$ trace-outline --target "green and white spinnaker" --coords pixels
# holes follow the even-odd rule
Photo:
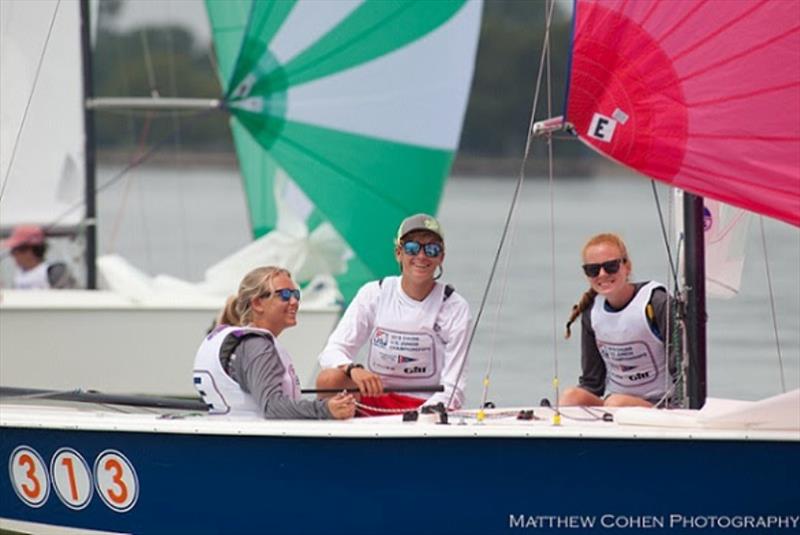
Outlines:
[[[482,5],[480,1],[452,0],[320,0],[233,1],[206,0],[226,103],[229,109],[255,239],[282,227],[278,213],[304,225],[308,244],[336,256],[329,261],[313,261],[314,269],[326,269],[337,277],[342,294],[348,301],[364,281],[397,272],[390,246],[400,219],[415,212],[435,213],[457,148],[474,65]],[[296,273],[301,281],[315,273]]]

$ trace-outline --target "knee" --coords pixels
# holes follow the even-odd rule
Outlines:
[[[613,394],[606,399],[604,403],[605,406],[614,407],[652,407],[652,404],[645,400],[636,396],[621,394]]]
[[[596,396],[580,387],[571,387],[566,389],[559,399],[559,404],[566,406],[587,406],[602,405],[602,401]]]

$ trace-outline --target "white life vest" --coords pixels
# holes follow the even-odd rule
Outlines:
[[[640,288],[632,300],[621,310],[614,312],[606,310],[606,299],[598,295],[591,311],[591,321],[598,349],[604,361],[606,369],[606,392],[610,394],[617,393],[631,395],[652,401],[659,399],[669,390],[666,353],[664,342],[653,333],[646,313],[646,307],[650,300],[653,290],[665,287],[659,283],[651,281]]]
[[[368,348],[367,368],[380,376],[385,387],[434,386],[439,384],[444,365],[445,343],[439,335],[436,320],[443,305],[445,286],[437,283],[429,295],[419,303],[402,293],[399,277],[386,277],[380,284],[381,289]],[[430,395],[410,393],[418,397],[428,397]]]
[[[15,274],[14,279],[14,288],[21,289],[49,289],[50,285],[48,275],[48,271],[50,264],[47,262],[43,262],[29,270],[24,270],[18,269]]]
[[[300,399],[300,383],[288,353],[278,342],[269,330],[252,327],[243,327],[220,325],[211,332],[202,342],[195,357],[193,379],[195,387],[209,407],[209,412],[213,414],[248,415],[263,416],[263,408],[258,407],[251,395],[243,391],[240,385],[225,372],[220,361],[224,343],[231,335],[240,339],[245,336],[254,334],[265,337],[271,340],[283,365],[282,389],[285,395],[294,400]]]

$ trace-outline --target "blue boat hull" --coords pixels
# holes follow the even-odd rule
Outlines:
[[[48,430],[4,428],[0,438],[0,451],[8,466],[0,486],[0,517],[40,523],[138,533],[391,534],[480,534],[507,533],[524,529],[556,531],[578,527],[570,524],[593,521],[596,529],[629,530],[651,522],[655,528],[697,530],[698,517],[728,517],[727,523],[747,517],[784,517],[800,514],[800,447],[798,442],[565,438],[362,438],[231,436]],[[11,481],[10,458],[23,445],[38,453],[48,467],[56,451],[67,446],[82,455],[90,467],[99,454],[110,449],[121,453],[135,470],[138,493],[134,505],[126,512],[115,512],[95,493],[81,510],[70,509],[54,491],[36,508],[25,503]],[[754,524],[752,532],[775,533],[775,525],[762,530]],[[702,531],[716,531],[707,524]]]

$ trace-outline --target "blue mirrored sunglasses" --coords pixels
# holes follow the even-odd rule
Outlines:
[[[425,255],[430,258],[434,258],[440,256],[443,251],[443,246],[439,243],[432,243],[422,244],[416,241],[407,241],[403,243],[403,249],[404,253],[410,256],[415,256],[419,254],[420,250],[424,250]]]
[[[259,297],[264,298],[270,297],[273,293],[281,299],[282,301],[287,302],[293,297],[298,301],[300,300],[301,296],[299,289],[294,289],[285,288],[281,289],[278,289],[273,292],[268,291],[261,294]]]

